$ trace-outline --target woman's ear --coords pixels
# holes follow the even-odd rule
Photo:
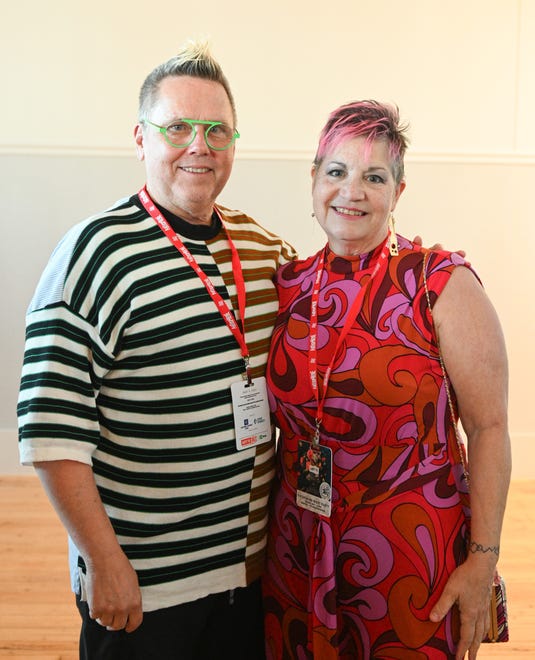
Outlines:
[[[406,185],[405,181],[401,181],[398,185],[395,192],[394,197],[393,204],[391,210],[392,211],[394,210],[400,197],[406,186]]]
[[[314,190],[315,178],[317,171],[317,165],[315,164],[313,164],[310,172],[311,176],[312,190]]]

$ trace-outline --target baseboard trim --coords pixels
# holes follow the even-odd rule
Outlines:
[[[515,166],[524,165],[531,166],[535,165],[535,154],[529,153],[505,152],[474,153],[466,152],[416,152],[408,152],[405,159],[407,163],[436,164],[457,164],[502,165]],[[135,158],[134,147],[108,147],[70,146],[0,145],[0,156],[11,155],[77,157],[106,157]],[[239,148],[236,153],[236,160],[260,160],[301,161],[312,162],[314,155],[313,150],[299,149],[272,149],[260,147]]]

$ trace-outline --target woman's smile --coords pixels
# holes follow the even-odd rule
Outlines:
[[[336,206],[331,207],[338,213],[344,215],[361,217],[365,215],[365,212],[355,209],[348,208],[337,206]]]

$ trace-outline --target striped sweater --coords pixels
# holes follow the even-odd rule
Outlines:
[[[21,462],[69,459],[92,465],[99,492],[120,543],[137,572],[145,611],[163,608],[248,584],[259,577],[263,569],[267,501],[272,474],[273,442],[237,452],[229,385],[243,376],[243,362],[238,345],[197,276],[134,197],[74,227],[56,248],[42,277],[28,311],[25,354],[18,408]],[[247,290],[245,330],[254,375],[263,374],[278,303],[272,279],[277,268],[295,256],[291,247],[240,212],[219,208],[223,221],[239,253]],[[239,319],[230,248],[223,229],[207,240],[181,238]],[[71,570],[74,591],[79,591],[85,565],[75,550]]]

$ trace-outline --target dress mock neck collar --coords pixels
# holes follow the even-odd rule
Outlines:
[[[341,256],[334,253],[327,244],[325,248],[325,268],[335,273],[344,274],[363,271],[372,268],[375,264],[380,255],[383,248],[383,242],[372,251],[355,255]]]

